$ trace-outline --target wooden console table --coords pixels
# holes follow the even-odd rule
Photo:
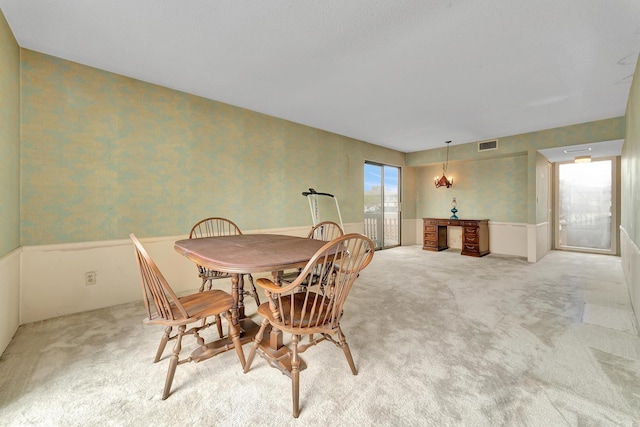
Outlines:
[[[439,251],[448,249],[447,236],[447,226],[458,226],[462,227],[462,246],[461,255],[481,257],[490,253],[489,248],[489,244],[488,219],[479,220],[463,219],[451,220],[453,219],[423,218],[423,250]]]

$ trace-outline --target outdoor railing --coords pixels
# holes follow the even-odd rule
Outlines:
[[[364,234],[376,243],[376,247],[382,246],[383,239],[380,237],[384,237],[385,246],[391,246],[398,245],[400,241],[398,233],[399,227],[397,218],[388,218],[382,219],[380,214],[374,214],[364,213]]]

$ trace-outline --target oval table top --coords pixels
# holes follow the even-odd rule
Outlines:
[[[175,242],[175,250],[194,262],[205,267],[219,271],[230,273],[251,273],[270,272],[304,267],[316,252],[328,242],[293,236],[270,234],[244,234],[240,235],[212,237],[180,240]]]

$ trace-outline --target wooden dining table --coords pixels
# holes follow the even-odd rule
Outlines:
[[[304,267],[317,251],[327,242],[318,240],[293,236],[272,234],[243,234],[239,235],[200,238],[175,241],[175,250],[195,263],[207,268],[231,274],[231,294],[234,301],[231,321],[240,326],[241,332],[241,340],[243,344],[253,339],[258,329],[258,325],[245,315],[242,274],[271,273],[274,281],[278,283],[283,271]],[[281,358],[282,342],[282,335],[280,331],[272,331],[263,340],[265,349],[276,359]],[[233,347],[229,339],[225,338],[208,344],[217,348],[224,346]]]

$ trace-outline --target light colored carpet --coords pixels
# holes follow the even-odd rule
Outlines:
[[[462,256],[454,251],[431,253],[414,246],[377,252],[371,265],[362,272],[347,302],[343,324],[359,373],[353,376],[341,351],[329,343],[322,343],[301,355],[309,367],[301,373],[301,415],[296,421],[291,416],[291,381],[257,357],[249,374],[243,374],[233,350],[198,364],[179,365],[169,399],[160,400],[168,359],[151,363],[163,328],[142,326],[143,308],[139,302],[22,325],[0,360],[0,424],[11,426],[36,425],[75,426],[87,425],[138,426],[193,425],[212,426],[281,425],[482,426],[634,426],[640,424],[640,343],[618,257],[553,251],[535,265],[519,258],[490,255],[480,259]],[[248,313],[256,312],[249,298]],[[214,327],[206,335],[216,336]]]

